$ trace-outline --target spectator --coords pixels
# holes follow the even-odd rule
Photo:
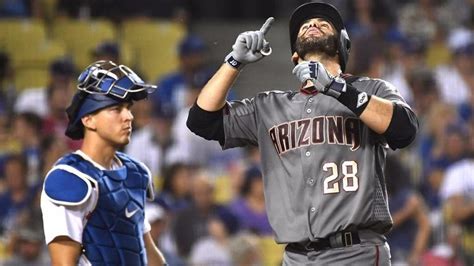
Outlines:
[[[414,107],[416,111],[419,118],[421,124],[424,124],[427,115],[431,107],[435,105],[439,100],[439,94],[438,85],[435,80],[434,73],[430,70],[426,68],[420,67],[422,68],[416,67],[408,74],[407,79],[408,85],[411,89],[413,96]]]
[[[179,69],[175,72],[169,74],[161,78],[158,82],[158,89],[156,93],[151,96],[154,104],[175,113],[185,107],[186,92],[190,89],[191,85],[190,85],[197,72],[202,71],[204,68],[207,61],[206,54],[207,49],[205,44],[202,39],[194,35],[187,35],[181,42],[178,47],[179,63]]]
[[[38,15],[39,11],[37,8],[39,8],[38,1],[36,0],[6,0],[0,2],[0,17],[22,17],[26,18],[34,15]]]
[[[454,42],[451,46],[453,54],[453,60],[452,64],[439,66],[436,70],[436,78],[439,85],[440,93],[444,102],[457,106],[462,104],[471,97],[472,86],[474,86],[472,81],[474,65],[474,41],[472,40],[461,41],[458,43]],[[455,93],[453,93],[453,88],[455,88]]]
[[[15,244],[13,248],[13,252],[12,257],[6,260],[2,265],[7,266],[31,266],[46,265],[50,265],[50,260],[43,243],[44,239],[42,230],[38,230],[37,228],[30,228],[23,226],[16,231],[16,237]]]
[[[67,126],[67,122],[66,109],[68,104],[68,100],[71,99],[74,91],[75,70],[72,62],[66,59],[61,59],[61,60],[54,62],[51,67],[51,71],[53,74],[52,79],[53,81],[46,91],[46,97],[48,112],[45,117],[45,121],[43,127],[44,134],[48,135],[53,134],[57,136],[63,136]],[[69,141],[68,144],[71,149],[78,149],[81,143],[77,141]]]
[[[41,149],[42,135],[37,132],[41,132],[43,121],[39,116],[31,112],[26,112],[24,113],[20,113],[15,116],[13,120],[13,125],[12,132],[15,138],[20,144],[21,153],[26,157],[28,166],[27,181],[30,186],[40,182],[40,173]]]
[[[46,177],[47,173],[54,165],[58,159],[68,152],[68,148],[65,139],[56,137],[55,135],[45,137],[41,145],[42,154],[41,163],[41,177]]]
[[[418,137],[419,141],[419,148],[420,158],[423,158],[423,163],[422,167],[423,171],[423,175],[425,175],[432,165],[435,159],[433,158],[439,158],[442,153],[443,155],[445,144],[444,146],[447,130],[445,130],[457,121],[457,114],[455,109],[451,106],[441,102],[437,102],[431,106],[423,121],[423,125],[420,136]]]
[[[350,35],[359,37],[368,36],[377,33],[381,21],[384,20],[392,26],[394,19],[393,9],[389,7],[389,2],[384,0],[380,1],[368,0],[350,0],[347,5],[348,7],[347,29]]]
[[[458,225],[462,227],[461,239],[461,249],[462,255],[465,265],[474,265],[474,179],[474,159],[472,157],[463,160],[449,167],[446,171],[445,177],[441,187],[440,193],[445,207],[448,224]]]
[[[201,238],[193,245],[190,256],[190,261],[189,259],[191,265],[200,266],[214,265],[225,266],[232,266],[231,260],[232,261],[229,248],[229,238],[227,230],[224,223],[218,217],[213,217],[209,220],[207,228],[209,236]]]
[[[151,106],[153,109],[152,116],[144,119],[150,121],[147,123],[143,122],[139,124],[140,128],[132,135],[130,144],[126,148],[126,152],[132,156],[144,162],[150,169],[154,177],[163,177],[165,168],[166,168],[179,160],[175,158],[179,158],[184,151],[177,148],[176,137],[172,132],[173,118],[174,120],[175,115],[171,110],[162,108],[159,106]],[[137,109],[148,109],[149,106],[140,105]],[[148,147],[144,151],[143,147]],[[144,104],[150,104],[150,102]]]
[[[211,73],[206,70],[196,72],[190,83],[190,88],[186,90],[185,105],[177,113],[172,129],[172,135],[175,136],[177,148],[180,151],[174,160],[181,161],[189,164],[205,166],[217,171],[228,168],[231,163],[236,161],[242,157],[242,153],[240,149],[223,151],[220,145],[216,142],[206,140],[196,135],[187,128],[186,123],[188,116],[189,110],[196,100],[199,93],[210,78]],[[200,154],[200,156],[196,156],[196,154]]]
[[[422,199],[410,184],[409,172],[396,157],[387,157],[385,169],[389,204],[389,208],[391,212],[394,224],[391,232],[387,235],[387,239],[390,246],[393,264],[402,263],[407,263],[410,265],[419,265],[419,262],[427,246],[430,234],[430,227],[428,214]]]
[[[148,202],[145,207],[145,215],[147,219],[151,226],[151,230],[150,233],[153,240],[164,256],[166,261],[167,261],[168,265],[179,266],[185,265],[184,263],[176,254],[176,247],[169,241],[171,241],[168,228],[169,223],[169,219],[168,214],[166,209],[159,204],[152,202]]]
[[[28,166],[25,158],[20,155],[11,155],[5,160],[4,174],[6,181],[6,191],[0,194],[0,218],[0,235],[4,235],[13,232],[22,211],[29,207],[36,194],[27,184],[27,178]]]
[[[466,129],[461,126],[454,125],[446,128],[444,137],[442,140],[442,150],[439,154],[435,154],[432,158],[432,163],[440,166],[444,169],[448,167],[452,164],[464,158],[466,154],[466,150],[467,136]]]
[[[403,37],[398,37],[396,41],[389,44],[392,47],[391,52],[391,62],[386,67],[385,73],[383,73],[383,78],[392,83],[400,92],[407,102],[414,104],[415,99],[413,93],[413,89],[410,85],[409,81],[411,73],[416,72],[420,69],[425,67],[425,60],[426,44],[412,40],[406,39]],[[394,49],[400,49],[400,51],[394,51]],[[396,36],[391,38],[397,38]]]
[[[441,200],[439,193],[440,188],[443,181],[445,168],[439,165],[433,164],[427,171],[419,190],[420,190],[426,203],[430,209],[430,213],[433,215],[430,220],[433,226],[439,225],[441,212],[442,207]]]
[[[233,264],[235,266],[261,265],[263,265],[262,260],[262,250],[261,250],[258,237],[252,234],[246,233],[240,233],[231,239],[229,246],[231,253]]]
[[[447,10],[436,4],[439,1],[427,0],[420,1],[416,1],[408,4],[402,7],[399,14],[399,19],[400,27],[406,36],[424,41],[430,41],[434,39],[436,33],[438,22],[443,22],[441,19],[447,11]]]
[[[231,235],[237,231],[238,223],[236,217],[225,207],[215,204],[213,200],[213,185],[210,180],[209,174],[204,171],[200,171],[193,177],[192,184],[192,205],[178,213],[174,221],[172,229],[173,234],[178,250],[178,254],[184,258],[189,258],[193,246],[200,238],[208,236],[209,234],[208,228],[209,222],[213,217],[218,217],[225,224],[227,232]]]
[[[439,192],[443,177],[444,171],[451,165],[464,158],[467,153],[467,147],[466,143],[468,139],[464,129],[458,126],[447,125],[446,127],[441,129],[442,130],[441,135],[437,138],[433,148],[428,156],[423,158],[425,165],[424,177],[422,181],[421,191],[431,209],[433,215],[437,212],[440,211],[442,206]],[[432,222],[437,221],[434,218]]]
[[[448,225],[446,231],[446,241],[442,243],[436,244],[432,249],[425,253],[421,259],[420,265],[427,266],[435,265],[438,266],[465,266],[459,254],[458,249],[460,245],[460,228],[455,225]]]
[[[1,125],[4,125],[3,119],[5,121],[7,116],[13,113],[13,105],[15,101],[16,93],[17,93],[14,84],[14,72],[11,64],[12,64],[11,60],[8,54],[4,52],[0,51],[0,118],[2,121]]]
[[[170,165],[164,172],[162,190],[155,201],[161,203],[168,208],[171,213],[174,214],[179,211],[189,206],[190,202],[189,198],[191,186],[191,168],[189,165],[178,163]]]
[[[113,41],[104,41],[100,43],[96,46],[96,48],[92,51],[92,55],[93,55],[95,59],[94,61],[104,60],[107,61],[112,61],[119,64],[121,63],[120,50],[120,46],[117,42]]]
[[[468,88],[469,97],[462,100],[459,106],[458,110],[460,118],[463,123],[470,121],[468,120],[474,121],[474,62],[473,64],[474,58],[474,31],[471,35],[473,39],[470,44],[463,48],[463,51],[458,51],[463,54],[462,59],[458,59],[463,66],[459,68],[464,69],[464,70],[460,72],[464,79]]]
[[[49,67],[49,85],[45,88],[32,88],[23,90],[16,100],[14,108],[15,113],[28,111],[36,113],[43,118],[47,118],[48,116],[65,115],[65,108],[64,106],[69,98],[70,94],[66,94],[66,91],[72,92],[75,78],[75,68],[72,62],[67,58],[58,58],[52,62]],[[53,93],[57,90],[61,90],[65,92],[62,95]],[[55,95],[54,99],[50,98]],[[53,101],[51,105],[49,101]]]
[[[243,186],[241,187],[240,196],[230,204],[230,208],[234,214],[238,217],[241,230],[242,229],[248,230],[258,235],[270,235],[274,233],[269,223],[265,208],[265,204],[263,188],[263,180],[261,172],[258,167],[254,166],[246,170]]]
[[[33,112],[42,117],[44,121],[42,133],[46,135],[55,135],[59,137],[64,137],[64,133],[67,125],[67,119],[65,110],[74,90],[75,72],[75,67],[72,61],[67,58],[59,58],[50,63],[49,74],[49,85],[45,88],[33,88],[24,90],[18,97],[15,106],[15,112]],[[68,139],[67,144],[70,149],[78,149],[80,145],[80,141],[75,141]]]

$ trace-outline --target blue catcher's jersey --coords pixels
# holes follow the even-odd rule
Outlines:
[[[45,191],[48,196],[60,204],[73,205],[91,193],[86,191],[97,185],[99,194],[97,204],[93,212],[88,215],[82,237],[83,253],[93,265],[147,265],[145,246],[143,238],[144,206],[150,182],[150,176],[145,166],[122,153],[116,153],[123,166],[115,170],[100,170],[90,162],[75,154],[66,155],[57,162],[56,166],[60,166],[65,169],[73,168],[80,172],[76,176],[82,173],[82,190],[78,180],[78,189],[67,194],[62,194],[58,183],[65,182],[64,174],[68,174],[65,170],[61,178],[49,175],[45,183]],[[89,180],[90,185],[85,183]]]

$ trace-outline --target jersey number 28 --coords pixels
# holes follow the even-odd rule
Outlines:
[[[340,186],[339,181],[342,179],[342,187],[344,191],[350,192],[358,190],[358,178],[356,175],[358,170],[356,161],[344,161],[341,165],[342,174],[342,178],[339,178],[339,173],[337,164],[333,162],[325,163],[323,166],[323,170],[326,172],[330,172],[330,175],[324,179],[324,186],[323,188],[324,194],[331,194],[340,192]]]

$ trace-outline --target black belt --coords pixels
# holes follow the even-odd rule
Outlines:
[[[291,243],[287,244],[285,248],[286,251],[299,254],[305,255],[309,252],[325,250],[327,249],[344,247],[351,246],[355,244],[359,244],[361,242],[357,231],[340,231],[326,238],[321,238],[314,241],[307,241]]]

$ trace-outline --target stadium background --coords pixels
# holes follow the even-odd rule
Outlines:
[[[216,265],[278,265],[284,247],[275,244],[265,216],[258,153],[256,149],[237,149],[221,153],[218,146],[195,138],[184,125],[187,109],[213,71],[219,67],[240,32],[257,29],[269,15],[277,19],[267,37],[274,53],[258,63],[247,66],[234,86],[230,98],[252,97],[257,92],[274,89],[285,90],[297,88],[299,84],[291,74],[288,22],[291,11],[304,1],[266,0],[262,1],[174,0],[75,1],[59,0],[0,0],[0,265],[48,265],[42,236],[38,197],[44,175],[61,154],[78,148],[79,143],[67,140],[63,134],[66,121],[64,111],[75,88],[75,80],[79,71],[96,59],[113,58],[137,71],[146,81],[158,84],[160,89],[145,103],[135,105],[135,122],[132,140],[126,151],[146,162],[154,174],[157,199],[148,209],[158,245],[173,264]],[[337,0],[329,1],[341,10],[353,44],[347,73],[384,79],[393,83],[418,114],[420,121],[420,133],[414,144],[404,151],[389,152],[388,182],[395,228],[390,235],[394,264],[430,265],[447,261],[455,262],[474,257],[474,235],[469,228],[473,221],[462,224],[450,220],[451,208],[442,194],[446,173],[456,173],[459,163],[474,157],[474,0],[383,0]],[[473,170],[463,180],[474,180]]]

